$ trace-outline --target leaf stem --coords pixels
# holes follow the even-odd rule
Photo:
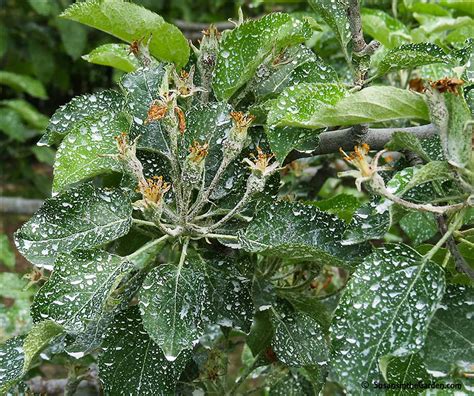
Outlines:
[[[197,202],[193,209],[192,208],[188,218],[191,219],[196,215],[197,215],[204,205],[207,203],[210,196],[216,187],[224,172],[231,161],[225,157],[224,157],[221,162],[219,167],[214,176],[208,188],[204,190],[203,194]]]
[[[157,239],[155,239],[147,243],[141,247],[133,253],[127,256],[127,258],[131,259],[139,255],[145,251],[169,238],[169,235],[165,235]]]
[[[204,234],[204,237],[208,238],[225,239],[234,240],[238,240],[238,237],[233,235],[220,234],[208,233],[209,234]]]
[[[436,253],[452,234],[452,233],[458,229],[462,222],[462,212],[461,215],[458,215],[457,219],[455,219],[444,233],[444,234],[436,244],[429,252],[425,254],[424,259],[425,261],[429,261]]]

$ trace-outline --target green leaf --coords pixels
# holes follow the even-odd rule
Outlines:
[[[334,216],[313,207],[296,203],[290,203],[281,201],[257,209],[257,214],[245,230],[239,232],[239,241],[245,250],[266,255],[277,256],[291,260],[309,260],[323,264],[353,268],[358,261],[371,250],[366,245],[350,246],[342,246],[341,241],[345,226],[343,221]]]
[[[12,269],[15,267],[15,255],[13,250],[12,249],[7,235],[1,232],[0,237],[0,263],[6,266],[7,268]]]
[[[51,166],[53,167],[56,154],[56,151],[49,147],[43,146],[33,146],[35,147],[31,147],[31,150],[34,155],[39,162],[42,162]]]
[[[258,67],[273,50],[276,55],[280,49],[303,42],[311,36],[311,30],[309,26],[287,14],[273,13],[256,20],[246,21],[231,31],[227,32],[220,43],[219,51],[212,84],[216,97],[221,100],[227,100],[253,76]]]
[[[344,233],[344,244],[349,245],[361,243],[373,239],[380,239],[384,237],[391,225],[391,214],[389,210],[389,205],[383,205],[384,201],[378,201],[377,199],[373,199],[356,210],[351,219]]]
[[[424,366],[422,358],[418,352],[404,357],[393,357],[391,356],[387,357],[386,367],[381,371],[385,371],[384,376],[388,384],[415,384],[421,382],[426,384],[434,382],[434,378],[429,374]],[[419,395],[419,389],[408,389],[388,389],[386,394],[391,396],[400,395]]]
[[[24,354],[23,345],[24,336],[18,336],[8,340],[6,343],[0,345],[0,393],[7,394],[7,391],[18,382],[19,382],[23,375]]]
[[[256,356],[260,352],[270,346],[273,335],[273,331],[271,319],[270,314],[270,310],[263,311],[256,311],[254,319],[250,331],[246,339],[246,343],[250,349],[253,355]]]
[[[23,123],[19,114],[14,110],[7,108],[0,108],[0,131],[2,131],[10,138],[19,142],[23,142],[37,135],[39,133],[35,130],[29,129]]]
[[[38,111],[36,108],[26,101],[21,99],[11,99],[7,100],[1,100],[0,104],[5,106],[16,111],[21,117],[24,121],[32,127],[38,129],[44,129],[48,124],[48,117]]]
[[[35,322],[47,319],[55,322],[62,326],[70,333],[79,333],[84,330],[87,324],[94,321],[99,317],[110,294],[131,267],[130,262],[125,258],[99,250],[86,251],[82,250],[77,250],[71,253],[59,255],[55,263],[54,271],[49,279],[36,294],[32,308],[32,315]]]
[[[284,162],[284,158],[293,150],[304,153],[309,153],[316,149],[319,145],[320,141],[319,134],[315,133],[315,131],[311,129],[284,127],[269,127],[267,133],[268,140],[273,153],[273,147],[276,151],[274,153],[276,158],[282,163]],[[276,139],[281,139],[277,144]]]
[[[380,42],[385,47],[390,49],[400,45],[407,41],[411,41],[410,31],[403,23],[381,10],[375,9],[361,8],[361,15],[363,31],[374,39]]]
[[[270,146],[272,153],[275,154],[275,158],[281,163],[283,163],[288,154],[293,150],[304,151],[313,150],[319,145],[319,136],[314,130],[294,127],[284,127],[266,126],[265,130]]]
[[[400,226],[405,233],[410,239],[414,245],[418,245],[423,242],[435,236],[438,231],[437,224],[433,214],[425,212],[408,212],[400,221]]]
[[[226,138],[232,125],[230,114],[232,107],[224,102],[218,102],[205,105],[201,104],[197,104],[188,110],[185,115],[186,121],[186,128],[181,145],[182,160],[188,153],[189,147],[196,141],[202,144],[207,143],[209,144],[208,154],[205,159],[206,185],[210,184],[222,160],[222,143]],[[233,187],[233,183],[226,187],[229,191]],[[225,190],[220,192],[224,195]]]
[[[240,273],[237,268],[238,261],[228,256],[214,254],[214,258],[207,258],[202,262],[206,273],[206,280],[209,291],[208,303],[211,307],[206,311],[213,323],[228,327],[236,328],[246,333],[250,332],[254,310],[251,294],[251,282]]]
[[[301,45],[288,48],[278,59],[278,62],[273,62],[269,65],[261,65],[257,71],[255,78],[255,83],[250,87],[258,98],[264,99],[275,96],[288,87],[303,83],[315,83],[336,82],[338,78],[337,74],[333,68],[325,63],[322,59],[306,46]]]
[[[24,358],[23,371],[27,372],[32,362],[45,347],[57,336],[63,332],[63,328],[52,321],[47,320],[38,323],[31,329],[25,339],[23,344]]]
[[[168,134],[161,126],[161,122],[151,122],[145,125],[144,122],[146,120],[149,109],[155,99],[159,98],[158,88],[160,87],[165,70],[162,64],[141,68],[131,73],[125,74],[119,83],[126,99],[126,111],[134,118],[130,130],[130,134],[131,140],[140,135],[137,147],[161,153],[167,156],[171,155],[168,140]]]
[[[341,85],[332,83],[321,84],[317,83],[313,84],[305,83],[299,85],[287,88],[271,105],[267,120],[269,125],[286,126],[293,126],[305,128],[312,127],[309,122],[314,116],[323,113],[325,108],[333,108],[346,94],[346,90]]]
[[[307,380],[301,373],[289,371],[287,375],[271,383],[269,393],[270,396],[311,396],[315,394],[315,391],[312,383]]]
[[[443,17],[435,16],[424,14],[414,13],[413,16],[417,19],[420,24],[420,30],[428,36],[447,31],[457,28],[474,24],[474,22],[472,18],[465,16],[461,16],[456,18],[448,17]]]
[[[174,361],[180,354],[184,350],[192,349],[194,343],[203,333],[203,312],[209,300],[209,292],[205,282],[205,278],[201,260],[195,257],[186,260],[182,266],[172,263],[160,265],[152,270],[146,278],[139,296],[140,308],[142,315],[144,327],[150,336],[160,347],[163,351],[167,360]]]
[[[105,394],[114,395],[132,395],[141,396],[168,395],[176,394],[176,384],[189,358],[189,354],[182,354],[173,362],[167,361],[159,346],[148,336],[143,326],[138,309],[135,305],[119,314],[110,326],[103,343],[104,353],[99,356],[99,371]]]
[[[47,99],[47,94],[45,88],[41,82],[29,76],[10,72],[4,71],[0,71],[0,84],[6,85],[18,91],[25,92],[30,95],[37,98],[43,99]]]
[[[364,123],[379,122],[400,119],[416,119],[429,120],[428,110],[423,96],[415,92],[389,86],[372,86],[347,96],[343,94],[343,88],[334,86],[327,92],[327,88],[321,91],[321,84],[310,85],[302,84],[295,87],[291,92],[291,88],[280,95],[277,105],[269,112],[268,123],[283,126],[297,126],[314,129],[335,126],[349,126]],[[331,100],[331,105],[321,106],[321,100]]]
[[[419,139],[413,134],[409,132],[397,131],[392,134],[390,141],[384,146],[389,150],[397,151],[406,150],[413,152],[419,156],[425,161],[428,162],[432,159],[424,149]]]
[[[75,97],[69,102],[58,109],[51,118],[44,135],[40,143],[50,145],[55,144],[59,144],[66,135],[79,123],[91,117],[98,117],[105,114],[110,116],[123,110],[124,102],[124,98],[119,92],[111,90],[106,90],[93,94],[89,94]]]
[[[332,367],[336,380],[350,393],[361,392],[360,385],[362,381],[372,382],[381,378],[378,368],[380,358],[386,355],[403,356],[419,351],[423,346],[430,321],[434,314],[443,295],[445,287],[444,272],[437,264],[426,260],[409,246],[401,245],[388,245],[375,251],[358,267],[347,285],[334,315],[331,330],[333,337]]]
[[[33,9],[39,14],[45,16],[49,15],[54,9],[54,2],[50,1],[42,0],[28,0],[28,2]]]
[[[450,64],[455,63],[454,59],[435,44],[431,43],[419,43],[415,44],[406,44],[393,49],[386,53],[380,63],[377,71],[377,75],[382,75],[391,70],[410,69],[425,65],[436,63],[441,63]]]
[[[450,180],[454,178],[454,176],[450,166],[446,161],[433,161],[417,169],[413,176],[404,189],[406,191],[416,186],[427,182],[436,181],[441,181]]]
[[[135,40],[150,38],[149,45],[149,52],[158,59],[175,63],[180,68],[187,63],[189,55],[189,46],[186,39],[177,27],[168,23],[160,16],[138,5],[120,0],[90,0],[73,4],[63,12],[62,17],[79,22],[110,34],[129,43]]]
[[[431,322],[423,351],[425,364],[427,369],[447,374],[452,372],[457,367],[464,371],[471,371],[474,360],[472,352],[474,345],[474,335],[472,331],[472,320],[474,300],[474,290],[471,286],[449,285],[443,298],[441,305]]]
[[[50,82],[55,72],[55,60],[53,51],[50,47],[39,40],[33,38],[28,41],[28,55],[31,60],[32,69],[36,77],[42,82],[46,84]]]
[[[9,33],[7,27],[2,24],[0,27],[0,57],[3,57],[6,52],[8,48],[9,38]]]
[[[33,293],[33,291],[29,289],[25,289],[28,283],[25,279],[21,278],[18,274],[10,272],[2,272],[0,275],[0,296],[17,300],[18,299],[29,299]]]
[[[131,72],[139,68],[139,63],[136,57],[130,52],[129,47],[125,44],[108,43],[100,46],[91,51],[89,54],[81,56],[83,59],[91,63],[107,66],[110,66],[126,72]]]
[[[315,319],[301,312],[294,311],[281,304],[273,308],[272,320],[274,331],[274,335],[272,341],[272,347],[278,358],[282,362],[286,365],[292,367],[299,367],[323,364],[327,362],[329,352],[325,341],[323,329]]]
[[[354,214],[344,234],[344,239],[343,244],[351,245],[372,239],[382,239],[389,230],[392,223],[393,214],[392,209],[393,202],[384,198],[374,198],[368,203],[361,206]],[[403,169],[395,174],[386,184],[387,189],[396,195],[402,195],[407,185],[418,169],[413,167],[409,167]]]
[[[55,22],[59,32],[65,51],[71,58],[75,60],[79,58],[83,53],[87,44],[87,28],[86,28],[78,23],[65,20],[57,18]]]
[[[85,184],[67,191],[53,198],[47,199],[44,204],[29,221],[22,226],[15,234],[15,240],[18,250],[30,261],[38,266],[52,268],[57,255],[64,252],[69,252],[77,248],[86,249],[95,247],[114,240],[128,233],[131,225],[132,206],[129,199],[122,191],[96,188],[91,184]]]
[[[349,223],[353,215],[360,205],[360,201],[355,196],[348,194],[343,193],[330,198],[318,201],[312,201],[306,202],[306,204],[317,207],[322,210],[336,215],[341,219]]]
[[[468,125],[472,120],[471,112],[461,92],[454,94],[448,92],[441,94],[433,89],[427,97],[430,109],[432,121],[438,128],[444,154],[448,162],[455,167],[464,168],[470,163],[472,152],[471,138],[472,140],[472,125]]]
[[[110,156],[118,153],[115,137],[121,133],[127,133],[129,128],[130,123],[124,113],[119,113],[110,115],[104,114],[95,119],[91,117],[76,125],[61,143],[58,148],[54,165],[53,191],[58,192],[73,184],[98,175],[114,171],[120,172],[122,167],[118,160]]]
[[[346,0],[309,0],[309,3],[314,10],[319,14],[334,32],[341,46],[346,59],[349,59],[347,46],[351,40],[351,35],[349,22],[347,13],[348,3]]]

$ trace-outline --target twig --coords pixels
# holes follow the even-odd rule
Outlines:
[[[43,205],[43,201],[38,199],[28,199],[17,197],[0,197],[0,213],[22,214],[29,215],[33,214],[35,212]]]
[[[474,271],[461,254],[452,235],[452,233],[448,235],[448,230],[446,217],[443,215],[437,217],[438,228],[441,233],[448,236],[446,239],[446,245],[453,258],[456,268],[460,272],[464,272],[469,278],[474,280]]]
[[[344,150],[352,150],[354,146],[361,142],[356,141],[352,128],[323,132],[319,134],[319,144],[317,148],[310,152],[304,152],[292,151],[285,160],[285,164],[300,158],[312,157],[318,155],[322,155],[336,153],[341,148]],[[362,141],[368,144],[374,150],[381,150],[391,139],[393,134],[399,131],[411,133],[420,139],[424,139],[437,135],[436,127],[432,124],[427,125],[403,128],[369,128]]]

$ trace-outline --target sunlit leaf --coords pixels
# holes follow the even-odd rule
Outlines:
[[[106,32],[127,42],[143,39],[148,40],[150,37],[149,48],[151,54],[161,60],[172,62],[181,67],[185,65],[189,56],[189,46],[184,36],[177,27],[168,23],[160,16],[136,4],[120,0],[91,0],[83,2],[75,3],[65,10],[61,16],[84,24]]]
[[[58,147],[54,167],[53,191],[58,192],[75,183],[105,173],[109,173],[113,171],[120,172],[122,167],[118,160],[110,156],[117,155],[118,151],[115,138],[122,133],[127,133],[129,128],[130,123],[124,113],[112,114],[105,114],[105,113],[96,118],[89,117],[89,118],[75,125]]]
[[[83,59],[91,63],[107,66],[110,66],[126,72],[131,72],[135,70],[139,67],[139,63],[136,57],[130,52],[129,47],[125,44],[117,44],[112,43],[108,44],[105,44],[98,47],[93,50],[88,54],[82,56]]]
[[[307,24],[293,18],[289,14],[275,13],[263,16],[260,20],[247,21],[231,31],[226,33],[220,44],[217,62],[212,84],[216,97],[221,100],[227,100],[253,76],[258,67],[273,50],[276,57],[279,50],[288,46],[303,42],[310,37],[311,30]]]

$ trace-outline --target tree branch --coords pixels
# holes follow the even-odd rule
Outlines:
[[[451,234],[446,241],[446,245],[453,258],[457,270],[466,274],[470,278],[474,280],[474,271],[466,261],[459,251],[455,241]],[[445,215],[441,215],[437,217],[438,228],[441,234],[445,234],[448,230],[447,223]]]
[[[290,153],[285,161],[285,164],[300,158],[312,157],[317,155],[321,155],[335,153],[341,148],[344,150],[352,150],[354,146],[362,142],[358,142],[354,135],[352,128],[347,128],[339,130],[324,132],[319,135],[319,144],[317,148],[310,152],[299,152],[295,150]],[[437,134],[436,128],[432,123],[427,125],[404,128],[369,128],[364,137],[363,142],[368,144],[373,150],[381,150],[391,139],[393,134],[398,131],[408,132],[413,134],[420,139],[425,139],[433,136]]]
[[[16,197],[0,197],[0,213],[22,214],[29,215],[35,212],[42,206],[43,202],[42,200],[34,199],[28,199]]]

